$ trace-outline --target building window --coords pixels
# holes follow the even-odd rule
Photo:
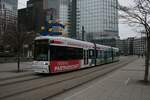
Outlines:
[[[5,5],[4,3],[2,9],[5,9]]]

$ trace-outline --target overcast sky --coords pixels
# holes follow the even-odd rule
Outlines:
[[[136,28],[132,28],[130,27],[126,24],[121,24],[120,22],[119,27],[119,35],[121,39],[127,38],[130,37],[139,37],[140,36],[138,32],[137,34],[134,30]],[[19,10],[21,8],[25,8],[26,6],[26,1],[29,1],[27,0],[18,0],[19,4],[18,5]],[[123,5],[131,5],[133,0],[119,0],[119,3]]]

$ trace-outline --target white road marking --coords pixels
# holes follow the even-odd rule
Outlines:
[[[88,87],[76,93],[75,93],[72,95],[64,99],[65,100],[73,100],[71,98],[80,94],[81,94],[91,88],[92,88],[101,83],[105,80],[105,78],[103,79],[100,81],[99,81],[96,83],[92,85],[91,85]]]
[[[126,85],[128,85],[129,81],[132,79],[128,78],[124,83]]]
[[[64,99],[65,100],[71,100],[71,98],[80,94],[81,94],[91,88],[95,86],[93,85],[97,85],[96,84],[89,86],[89,87],[78,92],[73,94],[73,95],[70,96]]]

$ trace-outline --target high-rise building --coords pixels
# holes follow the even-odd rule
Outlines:
[[[11,33],[16,31],[17,29],[17,10],[18,0],[0,0],[0,52],[2,51],[4,50],[2,50],[4,46],[3,43],[3,38],[2,38],[5,33]]]
[[[118,38],[118,10],[116,8],[118,5],[118,0],[77,0],[77,7],[79,15],[78,19],[77,19],[80,24],[79,29],[80,29],[79,33],[80,31],[81,33],[81,27],[84,26],[85,32],[85,39],[88,40],[98,40],[107,39]],[[82,36],[80,35],[79,35],[80,37]]]
[[[0,0],[0,34],[3,34],[8,32],[12,32],[16,31],[17,25],[17,10],[18,0]]]
[[[83,37],[81,36],[84,36],[84,40],[91,41],[107,45],[115,46],[116,44],[116,39],[119,37],[118,32],[118,11],[116,8],[118,5],[118,0],[29,0],[27,4],[29,8],[30,7],[33,7],[34,22],[36,30],[39,31],[41,26],[45,25],[45,21],[50,19],[56,20],[60,20],[61,23],[64,24],[68,23],[68,25],[65,29],[64,32],[68,33],[69,37],[78,39],[82,39]],[[81,33],[84,32],[84,34]]]
[[[21,24],[25,26],[26,28],[27,26],[27,31],[32,31],[34,30],[35,32],[39,32],[41,31],[41,27],[44,26],[45,26],[47,20],[47,22],[50,20],[58,20],[61,22],[59,23],[65,24],[69,22],[70,6],[70,0],[29,0],[27,3],[27,8],[21,9],[18,11],[19,20],[19,24]],[[64,31],[65,32],[67,33],[68,32],[68,28],[67,25]],[[30,22],[30,25],[27,25],[27,22]],[[23,19],[26,19],[26,21],[23,21]]]
[[[18,31],[24,31],[29,32],[37,30],[36,29],[36,24],[38,24],[34,21],[36,21],[35,18],[36,18],[35,15],[35,11],[33,11],[37,8],[34,6],[33,5],[33,0],[31,0],[27,2],[27,7],[22,9],[19,9],[18,12]]]

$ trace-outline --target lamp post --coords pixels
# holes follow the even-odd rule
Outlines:
[[[82,26],[82,41],[84,41],[84,37],[85,33],[84,26]]]

